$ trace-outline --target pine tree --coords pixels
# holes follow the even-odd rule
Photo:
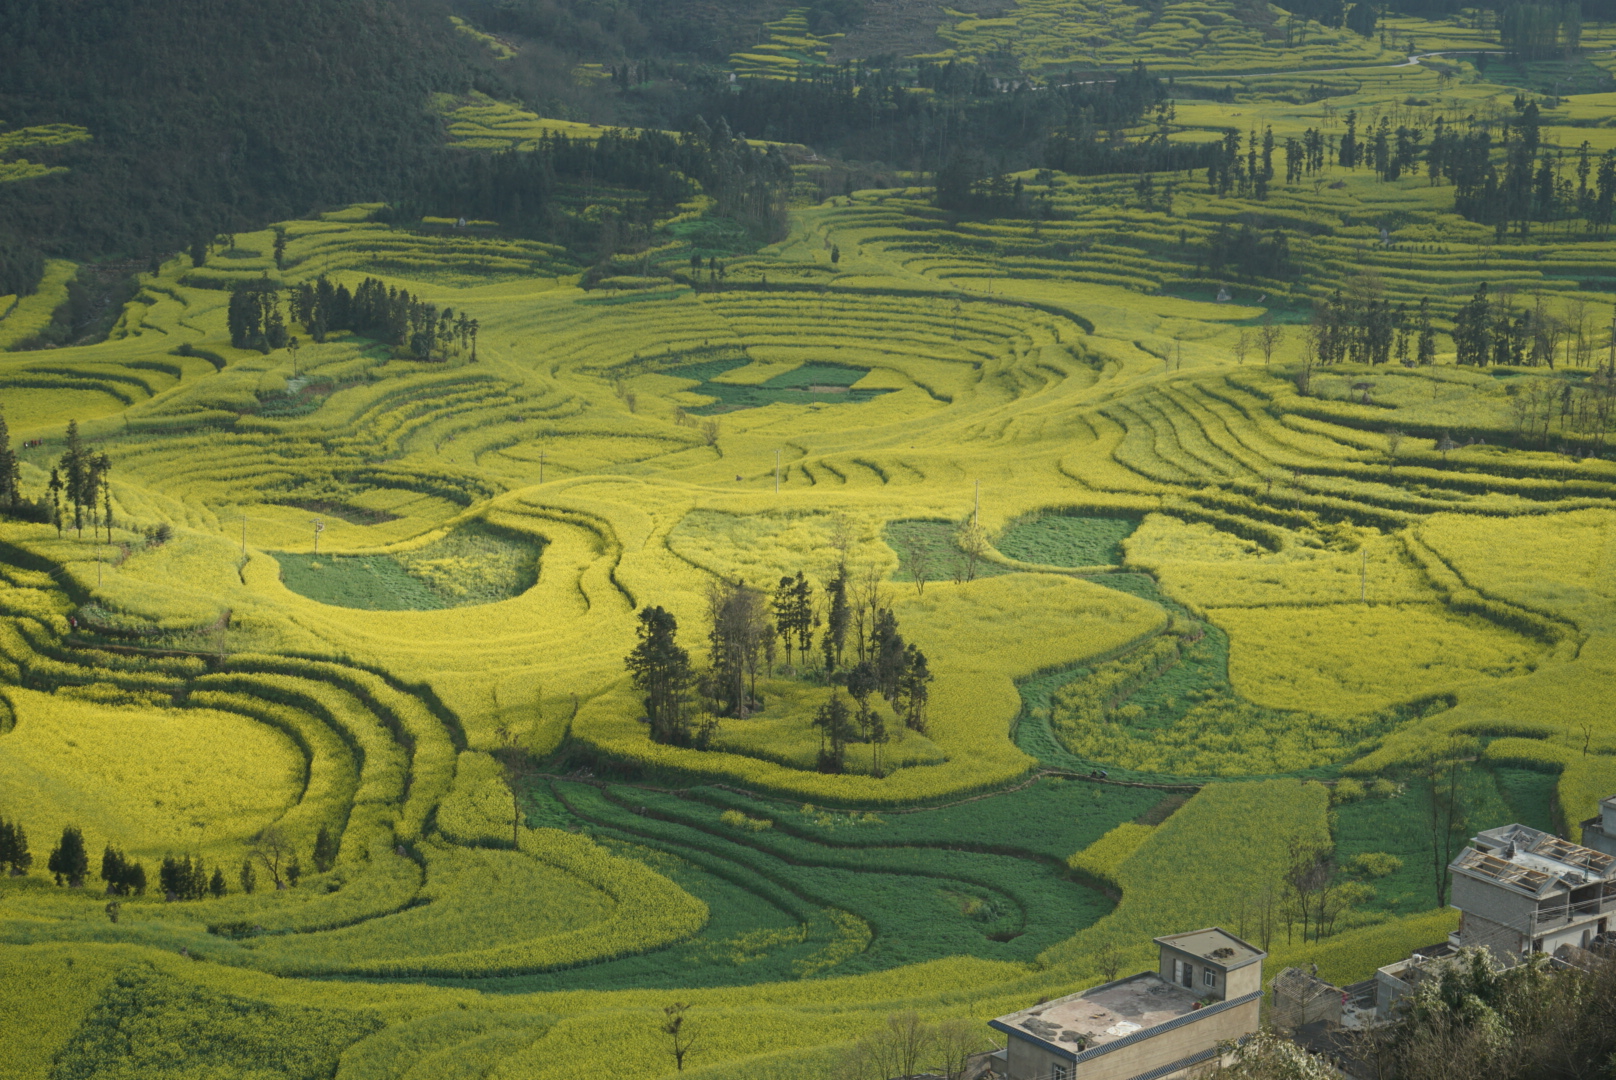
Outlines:
[[[27,838],[21,823],[9,823],[0,818],[0,869],[8,869],[11,876],[19,876],[25,873],[32,863],[32,856],[28,849]]]
[[[179,862],[171,855],[166,855],[159,866],[159,886],[166,899],[170,901],[180,899],[184,887],[184,883]]]
[[[49,857],[47,868],[54,876],[58,885],[66,884],[75,888],[82,887],[89,867],[89,861],[81,830],[70,825],[64,829],[61,839]]]
[[[906,661],[902,681],[902,693],[906,703],[905,725],[916,731],[924,733],[926,729],[926,709],[929,699],[929,684],[932,678],[925,655],[916,646],[909,646],[906,651]]]
[[[52,522],[56,527],[60,539],[63,532],[63,522],[61,502],[61,495],[64,487],[58,468],[53,466],[47,486],[47,490],[51,503]]]
[[[873,664],[879,689],[889,703],[895,703],[900,695],[907,662],[905,643],[898,631],[896,619],[890,608],[884,608],[876,613],[873,636]]]
[[[255,891],[256,883],[256,874],[251,859],[247,858],[243,862],[239,875],[239,880],[243,893],[250,895]]]
[[[221,869],[215,866],[209,885],[209,892],[216,898],[222,898],[226,893],[227,889],[225,879]]]
[[[1470,364],[1479,366],[1487,364],[1490,338],[1491,305],[1488,298],[1488,286],[1486,282],[1481,282],[1471,300],[1460,309],[1456,316],[1453,337],[1456,350],[1456,362],[1461,365]]]
[[[319,830],[313,850],[312,857],[317,872],[324,873],[330,870],[335,863],[338,852],[337,842],[333,838],[328,827],[323,824]]]
[[[772,599],[772,609],[775,629],[784,644],[788,671],[793,670],[792,652],[793,654],[796,610],[794,587],[794,579],[789,575],[783,575],[779,580]]]
[[[827,587],[828,606],[825,631],[822,638],[826,672],[833,673],[841,666],[851,614],[847,595],[848,583],[846,569],[844,565],[839,568],[836,576]]]
[[[102,880],[107,883],[107,891],[109,895],[121,895],[122,884],[124,873],[124,861],[122,855],[109,845],[104,850],[100,875]]]
[[[812,587],[800,569],[796,575],[792,588],[793,627],[797,635],[799,652],[806,663],[812,647],[814,618]]]
[[[64,475],[66,495],[73,508],[73,527],[82,537],[83,515],[91,465],[90,456],[85,449],[76,420],[70,420],[66,434],[66,449],[60,461],[60,467]]]
[[[1422,297],[1417,310],[1417,318],[1418,332],[1416,350],[1416,363],[1423,366],[1433,364],[1436,356],[1435,331],[1431,318],[1429,297]]]
[[[296,855],[294,854],[287,866],[285,872],[286,879],[289,885],[295,888],[298,884],[302,875],[302,869],[299,861]]]
[[[688,652],[676,643],[677,623],[673,616],[660,607],[647,607],[640,610],[637,631],[639,641],[625,661],[634,688],[643,695],[643,702],[653,741],[677,745],[687,737],[689,726],[686,697],[693,679]]]
[[[9,431],[2,411],[0,411],[0,508],[13,510],[21,503],[20,476],[20,467],[18,458],[9,441]]]
[[[839,773],[843,771],[845,760],[845,746],[851,734],[851,718],[845,702],[834,688],[831,697],[817,711],[813,722],[821,731],[821,748],[819,754],[819,771],[827,773]]]

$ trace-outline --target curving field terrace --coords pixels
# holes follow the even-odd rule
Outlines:
[[[0,1033],[26,1077],[112,1075],[111,1032],[137,1030],[170,1075],[197,1074],[272,1037],[301,1075],[561,1077],[596,1068],[606,1054],[633,1076],[672,1071],[658,1026],[671,1001],[687,1002],[704,1041],[688,1070],[705,1078],[822,1076],[839,1048],[903,1009],[978,1020],[1098,981],[1107,945],[1139,967],[1156,932],[1247,917],[1247,886],[1277,881],[1292,836],[1406,860],[1321,942],[1273,943],[1274,963],[1316,961],[1327,978],[1351,980],[1452,928],[1419,873],[1420,761],[1458,739],[1473,759],[1474,817],[1573,828],[1616,783],[1615,463],[1519,433],[1513,379],[1582,380],[1586,371],[1331,368],[1298,393],[1294,335],[1266,363],[1232,354],[1233,336],[1271,310],[1286,325],[1347,266],[1375,269],[1394,298],[1429,296],[1444,319],[1471,291],[1478,240],[1416,181],[1275,190],[1269,213],[1307,217],[1326,204],[1342,226],[1299,247],[1295,280],[1242,282],[1229,304],[1201,294],[1193,250],[1250,205],[1183,183],[1173,214],[1118,209],[1099,196],[1131,179],[1026,176],[1060,211],[1046,222],[948,220],[916,189],[861,192],[797,210],[789,239],[731,262],[722,285],[686,280],[672,251],[656,288],[584,290],[559,248],[437,229],[399,230],[367,221],[363,206],[288,224],[286,270],[265,257],[272,234],[243,234],[201,268],[176,258],[149,275],[105,343],[0,355],[0,403],[21,449],[25,490],[40,495],[71,419],[112,459],[113,527],[97,538],[20,522],[0,528],[0,815],[28,828],[36,871],[0,880]],[[829,687],[767,674],[759,719],[725,721],[709,751],[651,744],[622,670],[639,606],[666,606],[701,653],[708,584],[719,577],[765,587],[800,569],[822,586],[841,544],[936,671],[929,731],[893,743],[884,778],[857,757],[843,776],[816,772],[810,715]],[[291,354],[232,349],[225,328],[226,288],[245,276],[291,285],[326,274],[351,286],[370,274],[481,321],[477,355],[416,364],[347,331]],[[224,897],[124,899],[115,922],[98,890],[56,888],[39,864],[65,824],[154,866],[182,852],[224,872]],[[1567,303],[1610,241],[1489,246],[1489,272]],[[333,865],[286,889],[238,885],[251,837],[272,825],[305,860],[322,827],[341,841]],[[194,1016],[252,1015],[256,1027],[224,1041],[152,1035],[157,1005]],[[471,103],[457,113],[463,138],[531,139],[515,117]],[[977,512],[991,542],[971,580],[956,580],[957,529]],[[1363,95],[1402,96],[1433,74],[1417,67],[1366,77]],[[750,64],[802,63],[795,22]],[[959,46],[994,41],[994,20],[962,20]],[[1026,6],[1022,19],[1078,18],[1065,3]],[[1403,214],[1392,246],[1368,245],[1391,209]],[[915,581],[909,548],[930,553],[928,580]],[[1172,5],[1159,34],[1191,17]]]

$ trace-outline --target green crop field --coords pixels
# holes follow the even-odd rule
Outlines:
[[[1487,18],[1387,15],[1369,35],[1253,4],[1022,0],[940,18],[870,70],[979,72],[986,100],[1058,94],[1146,63],[1173,101],[1099,134],[1118,155],[1240,140],[1236,170],[1257,169],[1265,131],[1277,139],[1273,179],[1224,184],[1195,169],[1020,169],[974,210],[940,207],[936,168],[821,157],[788,125],[744,132],[789,190],[776,236],[747,225],[720,176],[639,201],[639,177],[546,178],[547,221],[350,204],[142,261],[103,338],[78,316],[88,270],[51,257],[34,292],[0,298],[0,399],[24,503],[0,519],[0,821],[25,828],[34,864],[0,882],[0,1046],[15,1077],[567,1077],[578,1075],[819,1078],[893,1013],[983,1021],[1153,963],[1151,937],[1215,924],[1256,937],[1252,896],[1282,890],[1292,847],[1326,852],[1342,910],[1328,930],[1271,933],[1269,971],[1307,962],[1343,985],[1447,935],[1458,918],[1437,903],[1430,763],[1453,761],[1471,830],[1518,821],[1572,838],[1616,780],[1616,454],[1611,451],[1616,245],[1596,192],[1616,189],[1615,27],[1589,21],[1574,60],[1507,61]],[[1494,167],[1530,98],[1556,215],[1502,226],[1456,213],[1455,184],[1413,162],[1399,176],[1334,157],[1347,131],[1488,131]],[[624,663],[650,606],[672,615],[698,674],[718,665],[725,589],[757,594],[774,621],[799,571],[811,601],[801,638],[754,643],[738,708],[718,709],[719,675],[696,682],[697,734],[658,742]],[[493,95],[494,83],[426,103],[454,153],[490,152],[499,169],[629,138],[581,105],[548,116]],[[815,5],[768,16],[764,37],[697,72],[717,100],[835,85],[851,35]],[[833,745],[828,717],[857,687],[826,655],[837,579],[860,604],[887,612],[930,670],[929,693],[869,694],[862,729]],[[458,314],[419,342],[297,318],[298,288],[376,289]],[[0,131],[0,184],[55,183],[57,166],[99,136],[57,124]],[[564,103],[612,80],[654,128],[656,95],[691,72],[672,63],[645,73],[596,62],[565,72]],[[1399,312],[1398,345],[1329,355],[1324,313]],[[78,526],[59,484],[70,424],[110,467]],[[271,290],[298,348],[232,341],[240,300]],[[1462,364],[1474,293],[1484,280],[1513,351]],[[59,883],[45,861],[67,827],[82,830],[90,871],[80,888]],[[151,884],[139,895],[108,894],[96,872],[108,847],[142,864]],[[457,21],[450,33],[512,67],[522,39]],[[1328,137],[1327,159],[1287,178],[1284,144]],[[698,1042],[678,1068],[662,1027],[678,1002]],[[160,888],[160,864],[192,858],[207,888]],[[666,143],[691,162],[712,130]],[[866,650],[862,614],[845,648]]]

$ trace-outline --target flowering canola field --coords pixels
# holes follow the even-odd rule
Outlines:
[[[1343,395],[1300,396],[1280,368],[1234,361],[1229,328],[1261,310],[1130,290],[1127,245],[1098,251],[1078,275],[1027,262],[1012,276],[940,225],[917,190],[862,193],[798,212],[790,239],[730,264],[724,287],[584,291],[559,249],[521,241],[399,232],[350,210],[287,224],[284,270],[267,257],[273,234],[239,234],[232,256],[150,272],[107,342],[0,358],[0,402],[21,452],[24,491],[41,496],[70,419],[113,460],[110,530],[0,523],[0,817],[26,827],[35,870],[0,883],[0,1035],[22,1076],[112,1075],[108,1032],[142,1027],[152,1001],[197,1019],[163,1066],[199,1075],[273,1031],[300,1075],[563,1077],[601,1066],[638,1076],[672,1073],[662,1009],[681,1000],[702,1040],[686,1067],[703,1078],[820,1076],[839,1049],[901,1010],[982,1019],[1099,981],[1102,948],[1144,967],[1151,935],[1245,918],[1242,882],[1277,881],[1289,833],[1330,842],[1329,779],[1402,777],[1434,749],[1468,738],[1479,763],[1537,770],[1571,828],[1616,781],[1616,464],[1496,445],[1509,416],[1489,375],[1399,371],[1372,410]],[[621,667],[641,606],[664,606],[703,659],[708,586],[720,578],[766,587],[800,569],[822,587],[840,559],[890,607],[935,671],[928,730],[890,747],[888,775],[817,773],[808,716],[829,690],[783,680],[760,721],[724,721],[709,751],[651,744]],[[267,354],[231,348],[224,324],[228,285],[263,275],[283,287],[326,274],[353,287],[368,274],[480,320],[477,355],[418,365],[349,333]],[[392,559],[469,602],[383,611],[319,602],[282,579],[288,559]],[[1447,931],[1444,912],[1397,919],[1363,909],[1325,941],[1274,950],[1350,980]],[[726,381],[755,386],[808,364],[858,368],[867,401],[791,400],[724,412],[677,368],[734,360]],[[110,914],[93,872],[107,844],[146,865],[185,853],[222,872],[225,896],[167,902],[153,889]],[[953,531],[972,518],[987,532],[990,574],[912,573],[889,525]],[[256,836],[272,827],[305,862],[298,887],[243,889],[238,870]],[[489,529],[538,563],[516,591],[460,579]],[[82,828],[93,865],[88,888],[57,888],[43,859],[66,825]],[[1050,518],[1101,519],[1113,565],[1066,560]],[[1042,767],[1186,787],[1157,814],[1162,792],[1033,776]],[[1462,419],[1494,443],[1439,448],[1444,426]],[[999,551],[1019,527],[1039,535],[1035,564]],[[939,954],[907,924],[921,918],[967,948]],[[964,51],[1003,29],[966,19],[953,32]],[[1024,19],[1088,19],[1091,9],[1045,3]],[[309,863],[321,830],[339,842],[329,868]],[[971,225],[990,246],[1020,226]],[[940,824],[971,818],[965,847]]]

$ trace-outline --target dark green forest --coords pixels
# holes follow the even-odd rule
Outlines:
[[[94,136],[87,142],[29,153],[32,159],[68,167],[69,172],[0,188],[0,250],[12,236],[50,254],[81,259],[171,253],[196,239],[362,198],[386,197],[399,192],[407,176],[441,145],[440,123],[428,111],[429,93],[499,88],[478,67],[470,40],[444,31],[448,11],[430,0],[397,0],[382,5],[355,0],[287,0],[271,6],[235,0],[106,0],[95,3],[0,0],[0,114],[9,129],[57,122],[81,125]]]

